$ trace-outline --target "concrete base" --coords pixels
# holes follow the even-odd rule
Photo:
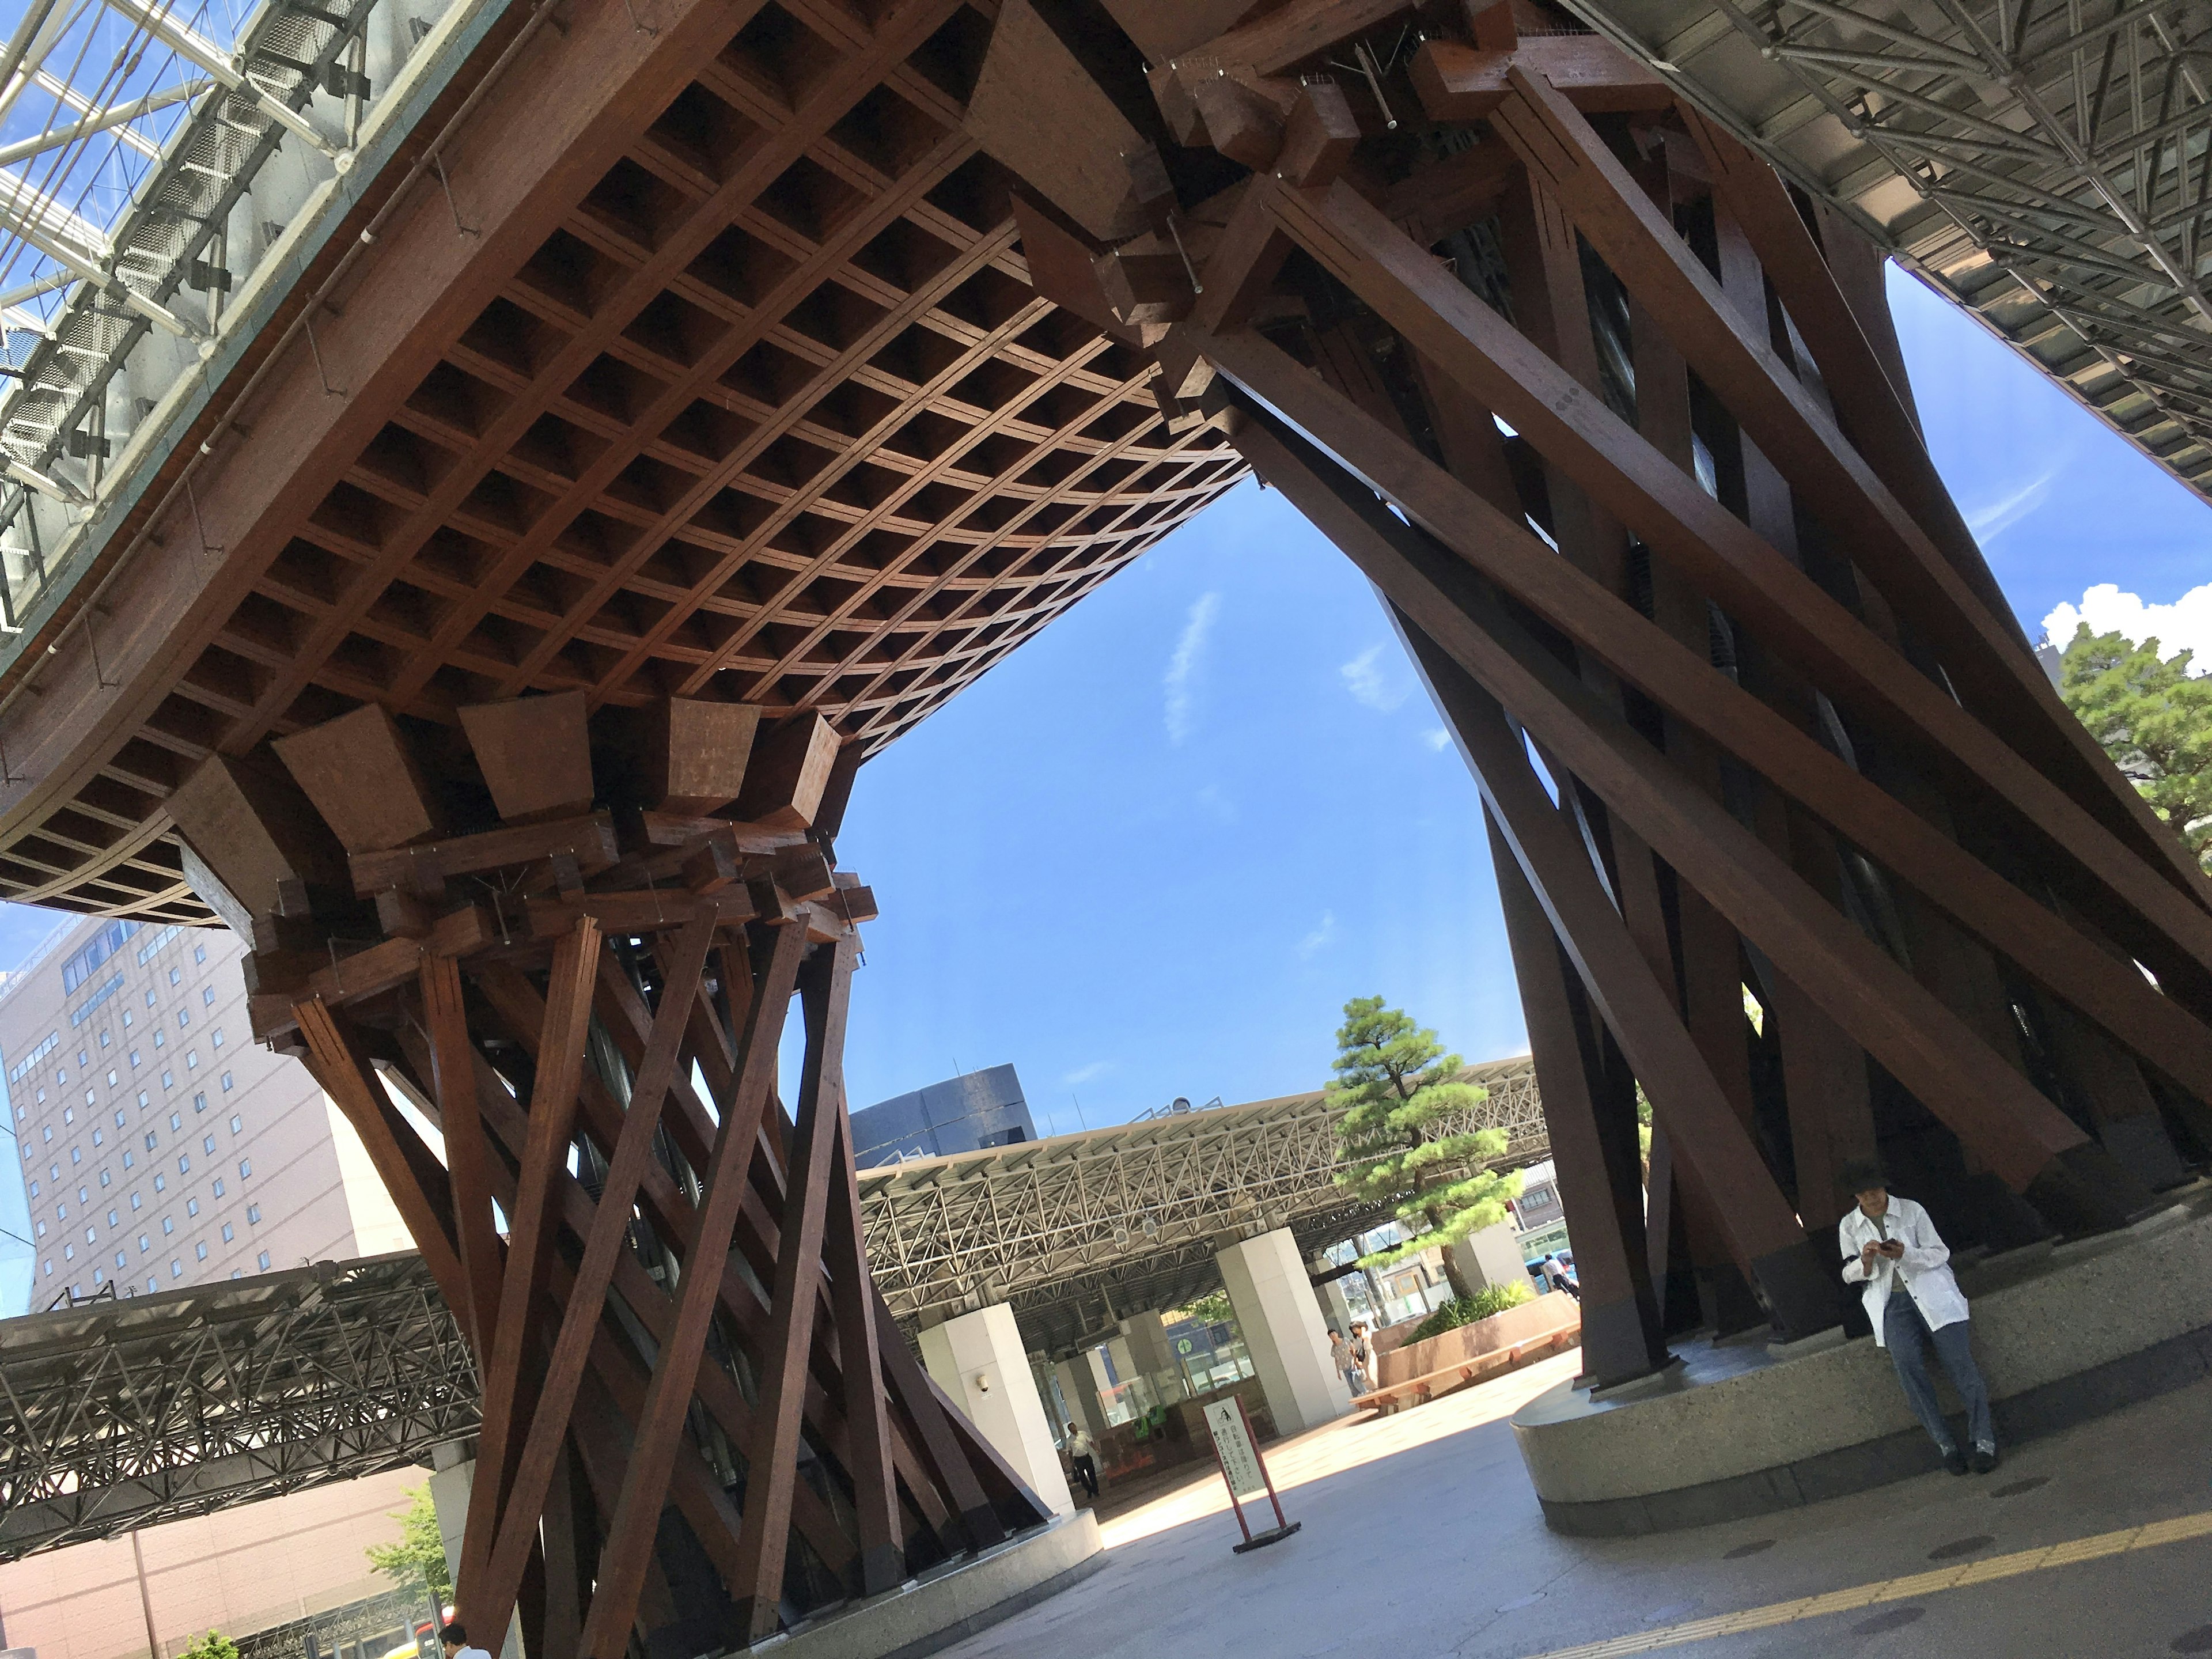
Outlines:
[[[956,1563],[858,1604],[843,1607],[753,1645],[747,1653],[775,1659],[922,1659],[1022,1611],[1097,1572],[1106,1564],[1097,1524],[1088,1509],[1062,1517],[971,1560]]]
[[[1592,1399],[1564,1384],[1532,1402],[1512,1419],[1514,1434],[1547,1521],[1555,1530],[1585,1535],[1621,1535],[1674,1529],[1802,1505],[1936,1468],[1938,1455],[1907,1408],[1889,1357],[1869,1338],[1810,1351],[1683,1346],[1686,1364],[1607,1399]],[[2001,1448],[2028,1440],[2212,1375],[2212,1189],[2201,1186],[2182,1203],[2121,1231],[2057,1247],[2036,1246],[1960,1271],[1972,1304],[1973,1346],[1990,1389]]]

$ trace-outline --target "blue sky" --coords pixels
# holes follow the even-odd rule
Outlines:
[[[1237,1102],[1314,1087],[1324,1079],[1344,1000],[1377,993],[1404,1006],[1473,1060],[1521,1052],[1526,1044],[1474,790],[1365,582],[1273,494],[1247,484],[1115,579],[864,769],[839,846],[841,862],[872,884],[882,908],[855,984],[847,1069],[856,1106],[987,1064],[1015,1063],[1043,1131],[1121,1120],[1181,1095]],[[2212,514],[2197,500],[1958,313],[1894,272],[1891,289],[1923,418],[1937,461],[2033,637],[2051,612],[2103,583],[2150,606],[2169,606],[2212,578]],[[19,962],[44,934],[45,919],[0,905],[0,968]],[[2156,616],[2212,615],[2210,590],[2189,611]]]

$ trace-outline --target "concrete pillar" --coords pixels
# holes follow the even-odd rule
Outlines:
[[[1327,1335],[1305,1266],[1289,1230],[1280,1229],[1229,1247],[1218,1258],[1232,1308],[1279,1432],[1287,1438],[1349,1412],[1351,1401],[1345,1381],[1330,1363]]]
[[[1186,1391],[1182,1384],[1182,1369],[1167,1335],[1160,1313],[1151,1310],[1119,1322],[1122,1336],[1137,1370],[1150,1381],[1157,1401],[1169,1405],[1184,1398]]]
[[[921,1330],[920,1346],[925,1365],[952,1401],[1039,1497],[1060,1515],[1073,1514],[1074,1507],[1011,1307],[1000,1303]]]
[[[1534,1288],[1528,1273],[1514,1227],[1509,1220],[1468,1236],[1454,1248],[1457,1261],[1478,1290],[1486,1285],[1522,1283]]]
[[[1054,1370],[1063,1401],[1079,1425],[1095,1437],[1103,1436],[1109,1429],[1096,1385],[1096,1376],[1086,1355],[1060,1363]],[[1064,1431],[1065,1422],[1058,1425]]]
[[[1127,1384],[1143,1373],[1125,1337],[1118,1335],[1109,1339],[1105,1346],[1115,1382],[1118,1385]]]
[[[473,1450],[473,1443],[442,1444],[433,1448],[433,1467],[428,1486],[447,1559],[449,1577],[459,1589],[459,1565],[476,1459],[463,1453]],[[518,1613],[511,1618],[499,1659],[522,1659],[523,1650]],[[485,1632],[471,1631],[471,1642],[478,1647],[489,1647]]]
[[[1352,1310],[1341,1278],[1334,1278],[1314,1286],[1326,1328],[1348,1338],[1357,1316]],[[1334,1265],[1318,1258],[1310,1267],[1310,1275],[1334,1272]]]

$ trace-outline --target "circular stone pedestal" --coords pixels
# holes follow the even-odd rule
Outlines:
[[[1613,1536],[1675,1529],[1798,1506],[1939,1468],[1937,1453],[1909,1411],[1888,1356],[1868,1337],[1789,1354],[1701,1344],[1678,1348],[1685,1364],[1596,1399],[1565,1383],[1533,1401],[1511,1419],[1517,1443],[1550,1526],[1566,1534]],[[2122,1231],[2057,1246],[2037,1245],[1960,1269],[1972,1306],[1972,1345],[1990,1387],[2000,1447],[2010,1446],[2212,1375],[2212,1186],[2201,1182],[2176,1204]]]
[[[1042,1601],[1105,1565],[1098,1526],[1092,1512],[1085,1508],[969,1560],[908,1582],[883,1595],[843,1607],[765,1639],[744,1652],[778,1659],[921,1659]]]

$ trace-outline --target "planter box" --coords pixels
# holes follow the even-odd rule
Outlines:
[[[1354,1402],[1387,1413],[1407,1404],[1417,1404],[1579,1343],[1580,1307],[1571,1297],[1556,1292],[1418,1343],[1409,1343],[1378,1357],[1379,1387]]]

